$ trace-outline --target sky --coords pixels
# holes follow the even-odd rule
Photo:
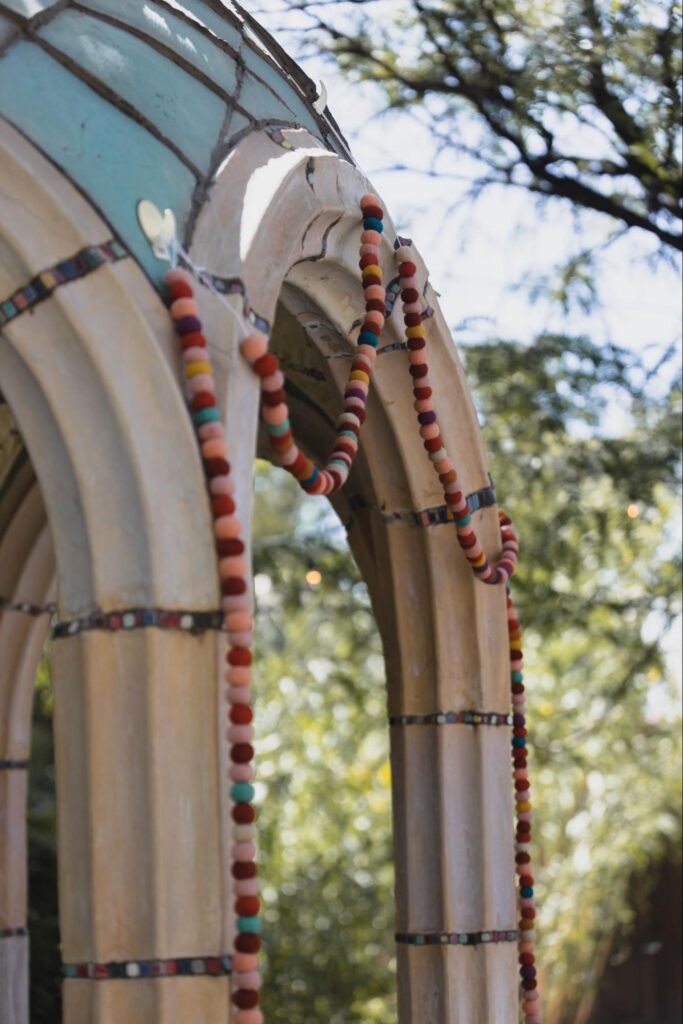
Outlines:
[[[530,302],[530,286],[592,239],[601,240],[610,226],[599,214],[585,219],[580,237],[569,204],[558,200],[541,208],[532,197],[522,191],[499,187],[486,191],[476,204],[461,201],[468,185],[454,180],[439,180],[418,174],[397,174],[386,169],[411,157],[410,161],[429,168],[435,148],[427,130],[407,113],[380,117],[381,95],[371,84],[352,85],[321,58],[300,60],[309,77],[326,86],[329,107],[350,143],[355,157],[386,203],[401,234],[412,236],[426,261],[449,323],[463,341],[494,335],[528,341],[543,330],[561,330],[573,334],[588,333],[596,341],[610,340],[648,355],[654,363],[660,350],[681,337],[680,270],[660,262],[654,270],[646,260],[656,246],[644,232],[631,231],[601,257],[600,304],[589,318],[575,310],[568,316],[548,298]],[[296,38],[282,30],[296,28],[296,14],[282,14],[283,0],[243,0],[243,4],[296,57]],[[467,176],[471,171],[463,159],[454,172]],[[392,8],[390,0],[378,0],[375,11]],[[457,208],[444,220],[444,210]]]

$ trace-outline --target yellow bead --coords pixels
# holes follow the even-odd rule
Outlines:
[[[486,557],[487,556],[483,555],[478,559],[470,564],[478,568],[484,566],[486,562]]]
[[[513,650],[518,651],[522,650],[522,640],[514,640],[510,642],[510,649]]]
[[[213,373],[211,365],[207,362],[201,361],[198,361],[187,364],[185,367],[185,376],[190,379],[201,374],[211,375]]]
[[[378,276],[381,280],[383,277],[383,273],[380,267],[376,265],[371,265],[362,269],[362,275],[364,279],[369,276]]]
[[[410,338],[422,338],[426,337],[426,330],[424,326],[420,325],[415,327],[408,327],[406,330],[406,336]]]
[[[518,812],[523,813],[531,811],[533,805],[528,800],[524,802],[517,802],[516,807]]]
[[[350,375],[350,379],[364,382],[369,384],[370,380],[369,375],[363,371],[359,370],[354,370]]]

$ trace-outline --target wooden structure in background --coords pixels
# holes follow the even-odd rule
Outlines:
[[[125,612],[212,613],[220,600],[201,465],[179,383],[179,358],[159,287],[165,267],[155,259],[134,218],[138,199],[173,209],[193,259],[210,270],[237,310],[249,306],[273,326],[273,348],[282,359],[297,434],[311,454],[322,458],[330,440],[362,307],[357,267],[358,199],[368,186],[329,116],[315,112],[310,82],[236,4],[214,0],[82,0],[0,0],[0,298],[13,300],[0,327],[0,392],[5,402],[0,506],[0,664],[0,757],[9,766],[0,775],[0,1022],[27,1024],[25,915],[25,771],[10,764],[28,757],[32,681],[48,619],[20,607],[56,601],[62,632],[52,646],[58,798],[61,938],[66,965],[214,957],[229,952],[232,930],[227,873],[229,841],[219,671],[221,637],[217,630],[126,626]],[[392,513],[430,509],[443,500],[413,424],[413,403],[398,312],[388,320],[359,460],[336,507],[349,526],[349,541],[370,589],[386,652],[390,715],[416,715],[474,708],[506,715],[510,708],[504,592],[477,584],[448,525],[419,528]],[[413,933],[507,931],[516,923],[508,729],[437,725],[392,728],[398,931]],[[515,1024],[518,1018],[515,943],[478,946],[399,946],[400,1024]],[[199,971],[191,977],[70,978],[64,982],[64,1024],[221,1024],[230,1017],[229,977]],[[199,295],[239,481],[238,503],[244,523],[250,518],[252,464],[258,445],[258,384],[237,354],[238,322],[208,288]],[[475,493],[488,484],[487,464],[461,365],[432,289],[426,285],[432,373],[445,438],[457,457],[464,489]],[[477,528],[491,557],[500,549],[497,511],[492,506],[476,514]],[[386,280],[392,280],[394,228],[389,220],[383,260]],[[116,630],[93,617],[122,612]],[[63,260],[75,271],[54,274]]]

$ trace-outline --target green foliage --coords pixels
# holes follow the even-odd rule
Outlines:
[[[478,167],[473,193],[494,182],[522,187],[540,196],[568,199],[576,210],[598,211],[625,227],[641,227],[666,245],[681,249],[681,9],[677,0],[470,0],[400,0],[389,5],[365,0],[295,0],[287,5],[304,12],[314,30],[311,51],[323,44],[351,77],[380,84],[391,109],[416,108],[418,118],[429,125],[438,153],[436,170],[453,169],[442,157],[465,157]]]

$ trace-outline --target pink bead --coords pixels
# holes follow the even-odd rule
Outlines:
[[[361,235],[361,242],[363,245],[368,244],[373,245],[378,247],[381,246],[382,240],[382,236],[379,232],[372,230],[364,230]]]
[[[381,301],[385,301],[386,295],[385,289],[379,285],[370,285],[363,291],[368,300],[377,299]]]
[[[309,493],[315,496],[319,496],[325,494],[325,481],[320,474],[318,478],[313,485],[309,487],[308,493]]]
[[[199,427],[197,432],[200,439],[205,440],[212,438],[225,437],[225,431],[221,422],[210,422]]]
[[[354,397],[344,398],[344,409],[347,410],[352,411],[355,409],[365,410],[365,401],[358,397],[352,396]]]
[[[412,289],[419,290],[419,284],[418,280],[416,276],[412,276],[408,277],[401,277],[401,285],[402,289]]]
[[[528,769],[517,769],[514,773],[514,778],[518,780],[525,780],[529,778],[529,773]]]
[[[374,310],[365,313],[365,320],[370,323],[372,323],[381,328],[385,325],[385,317],[381,312]]]
[[[228,632],[228,638],[231,645],[238,647],[250,647],[253,645],[254,637],[253,630],[241,631],[231,631]]]
[[[199,310],[196,301],[188,296],[174,300],[170,306],[170,313],[173,319],[180,319],[188,316],[199,317]]]
[[[253,861],[256,857],[256,847],[253,841],[249,841],[242,843],[235,843],[232,847],[231,856],[233,861]]]
[[[229,475],[222,475],[217,477],[213,477],[209,483],[209,490],[214,495],[232,496],[235,492],[235,480]]]
[[[261,389],[268,392],[273,392],[284,388],[285,384],[284,374],[279,370],[274,373],[261,379]]]
[[[213,458],[226,459],[228,454],[228,448],[225,440],[219,439],[212,439],[204,442],[201,446],[201,451],[202,457],[208,459]]]
[[[248,973],[237,972],[233,974],[232,983],[235,990],[246,989],[254,991],[260,990],[262,983],[261,976],[258,971],[246,972]]]
[[[225,681],[232,686],[251,686],[253,677],[251,668],[244,666],[229,666],[225,672]]]
[[[236,897],[251,896],[258,896],[260,890],[259,881],[256,877],[252,879],[239,880],[233,881],[233,892]]]
[[[360,344],[356,350],[357,354],[361,355],[368,359],[371,365],[373,365],[377,357],[377,350],[372,346],[364,344]]]
[[[376,257],[379,261],[380,251],[379,246],[375,243],[366,243],[361,245],[359,251],[361,256],[370,255]]]
[[[241,350],[244,357],[251,361],[255,361],[266,353],[268,349],[268,340],[265,335],[259,332],[254,332],[242,341],[241,346]]]
[[[189,395],[192,396],[201,392],[207,392],[215,396],[216,391],[214,377],[204,374],[200,374],[186,381],[186,390]]]
[[[528,811],[526,812],[522,812],[517,815],[518,820],[529,823],[533,821],[533,811]]]
[[[232,961],[233,970],[240,973],[252,971],[257,969],[259,964],[259,960],[257,956],[253,954],[234,953]]]
[[[226,614],[235,611],[252,611],[252,606],[251,595],[248,593],[238,595],[234,595],[226,596],[221,599],[221,608]]]
[[[252,687],[249,685],[245,686],[229,685],[226,691],[226,700],[231,704],[250,704],[252,700]]]
[[[226,617],[226,625],[228,629],[245,630],[253,629],[253,617],[250,613],[239,612],[237,613],[232,613]]]
[[[257,1008],[256,1009],[244,1010],[239,1010],[232,1019],[234,1024],[264,1024],[264,1016],[261,1010]]]
[[[535,948],[535,944],[532,942],[524,942],[524,941],[519,944],[519,949],[520,953],[534,953]]]
[[[426,440],[433,439],[439,436],[440,432],[438,424],[430,424],[420,428],[419,432],[422,438]],[[418,410],[422,412],[426,410]]]
[[[409,361],[411,365],[423,365],[427,363],[427,353],[425,349],[419,349],[421,350],[409,351]]]
[[[299,455],[299,447],[294,443],[291,448],[286,452],[279,454],[278,458],[279,464],[285,467],[291,465],[295,462]]]
[[[219,573],[223,578],[234,577],[245,577],[249,570],[248,562],[243,556],[232,556],[221,559],[218,564]]]
[[[251,743],[254,737],[254,728],[250,725],[231,725],[226,732],[226,737],[228,741],[234,744]]]
[[[233,781],[240,782],[250,782],[254,780],[256,774],[254,764],[240,764],[242,765],[232,764],[229,770],[229,776]]]
[[[166,273],[164,279],[166,283],[170,285],[174,283],[183,282],[193,287],[193,280],[189,272],[179,267],[170,270]]]
[[[242,531],[242,526],[238,517],[234,515],[219,517],[214,523],[214,534],[220,539],[234,539],[239,537]]]
[[[456,481],[452,484],[448,484],[445,489],[447,493],[457,493],[459,487]],[[442,470],[443,473],[447,473],[453,471],[455,467],[452,461],[449,458],[447,469],[445,466]],[[452,490],[449,488],[455,488]]]
[[[282,425],[288,418],[288,408],[283,402],[274,407],[265,406],[262,411],[262,415],[265,422],[272,425]]]
[[[374,206],[383,208],[382,202],[376,194],[368,192],[361,197],[359,204],[362,210],[369,206]]]
[[[362,391],[366,397],[369,393],[369,384],[363,381],[358,380],[354,380],[351,382],[354,389]]]
[[[207,362],[207,356],[206,349],[202,347],[193,347],[183,351],[182,355],[182,359],[185,364],[196,362]]]
[[[422,313],[422,305],[418,300],[417,302],[405,303],[403,305],[403,310],[404,314],[415,313]]]

